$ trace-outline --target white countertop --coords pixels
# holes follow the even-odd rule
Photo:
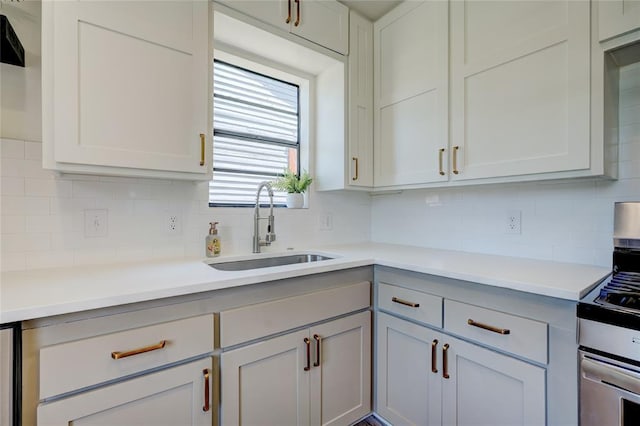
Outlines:
[[[335,256],[333,260],[235,272],[220,271],[210,267],[200,259],[186,259],[63,268],[3,272],[0,276],[0,323],[40,318],[49,316],[227,288],[375,264],[517,290],[551,297],[577,301],[609,274],[609,269],[600,267],[415,247],[375,243],[323,247],[309,251]],[[261,256],[273,256],[277,253],[264,253],[259,255],[226,257],[222,256],[214,261],[226,261]]]

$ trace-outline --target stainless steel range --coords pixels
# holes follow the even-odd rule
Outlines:
[[[634,426],[640,424],[640,201],[615,204],[613,268],[612,276],[604,281],[578,303],[580,359],[580,421],[582,426],[609,425]]]

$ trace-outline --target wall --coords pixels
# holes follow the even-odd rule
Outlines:
[[[208,207],[208,190],[207,183],[85,176],[59,176],[42,168],[40,62],[40,10],[38,2],[27,1],[13,4],[0,3],[2,13],[7,15],[27,51],[27,65],[25,69],[2,64],[2,92],[0,138],[0,270],[14,270],[187,256],[204,257],[204,240],[211,221],[219,221],[224,254],[250,253],[253,228],[253,210],[248,208],[228,209]],[[367,194],[314,193],[313,187],[309,197],[309,209],[301,210],[278,209],[275,214],[277,242],[264,251],[274,251],[319,244],[359,242],[370,240],[370,200]],[[85,210],[108,209],[107,237],[84,237]],[[320,217],[328,213],[332,215],[332,230],[320,230]],[[178,232],[167,232],[169,215],[177,215],[180,221]]]
[[[615,201],[640,201],[640,62],[620,69],[620,172],[618,181],[570,181],[551,183],[506,184],[439,190],[425,190],[407,191],[401,194],[375,197],[372,203],[372,240],[377,241],[512,256],[611,266],[613,219],[613,205]],[[505,234],[507,212],[512,209],[521,210],[522,233],[517,235]]]

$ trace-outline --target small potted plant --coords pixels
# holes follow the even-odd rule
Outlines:
[[[287,195],[286,203],[288,208],[302,208],[304,203],[303,193],[308,189],[313,180],[305,169],[299,178],[297,174],[288,169],[286,169],[281,177],[280,177],[273,182],[273,187],[279,190],[286,191]]]

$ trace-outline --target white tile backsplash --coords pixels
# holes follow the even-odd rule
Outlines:
[[[615,181],[596,180],[492,185],[449,189],[407,191],[401,194],[374,197],[372,201],[372,240],[376,241],[513,256],[600,265],[610,267],[611,261],[613,222],[613,204],[617,201],[640,201],[640,63],[622,68],[620,74],[620,148],[619,179]],[[518,235],[505,234],[504,229],[505,215],[509,209],[522,211],[522,233]]]
[[[208,184],[163,180],[76,175],[58,175],[41,167],[41,143],[1,138],[0,172],[1,186],[0,209],[0,264],[2,270],[17,270],[189,256],[204,257],[204,240],[211,221],[219,221],[224,254],[248,254],[251,250],[253,208],[208,208]],[[311,193],[311,208],[302,210],[276,209],[277,242],[264,251],[275,251],[321,244],[360,242],[370,240],[370,197],[365,193]],[[108,213],[107,237],[84,237],[84,211],[88,209],[106,209]],[[333,229],[329,231],[320,230],[318,215],[329,211],[333,216]],[[180,216],[180,231],[171,235],[166,228],[169,214]]]

